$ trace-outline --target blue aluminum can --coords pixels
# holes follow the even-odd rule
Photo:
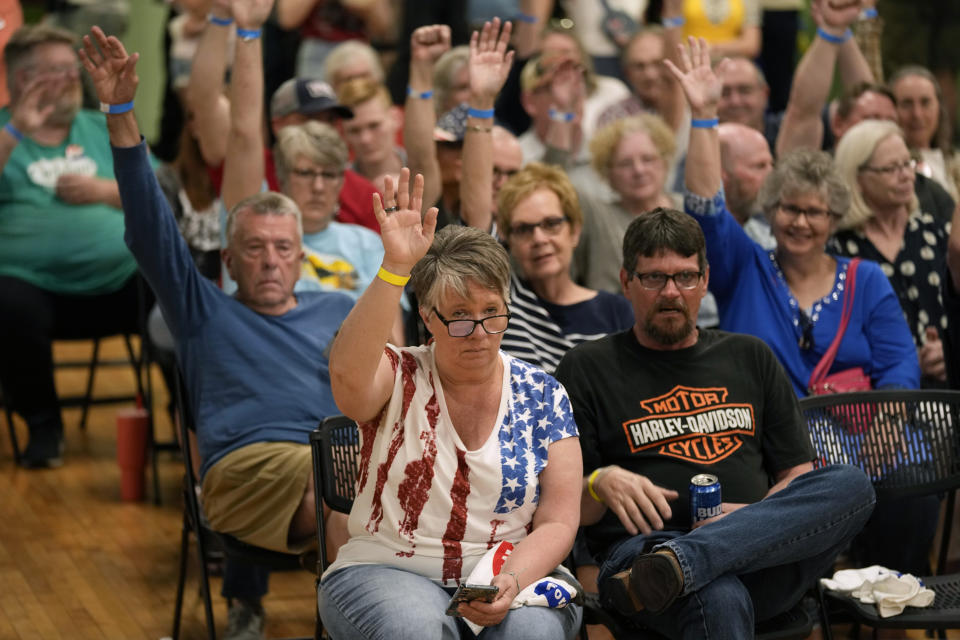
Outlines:
[[[722,508],[721,486],[717,477],[709,474],[699,474],[692,477],[689,485],[691,518],[691,523],[694,524],[701,521],[721,514]]]

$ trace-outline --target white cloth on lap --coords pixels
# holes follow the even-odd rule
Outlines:
[[[510,608],[514,609],[524,606],[544,606],[554,608],[563,608],[579,596],[579,585],[575,579],[564,567],[560,566],[553,573],[529,584],[514,598]],[[498,574],[513,548],[511,542],[503,541],[488,551],[476,565],[464,583],[468,584],[489,585],[493,577]],[[483,627],[467,620],[463,621],[478,635]]]
[[[924,586],[920,580],[911,574],[902,574],[878,565],[874,565],[860,569],[849,569],[837,571],[832,579],[826,578],[821,579],[821,584],[826,588],[859,599],[861,603],[875,604],[881,617],[886,618],[901,614],[906,606],[919,607],[927,607],[933,603],[935,595],[934,591]]]

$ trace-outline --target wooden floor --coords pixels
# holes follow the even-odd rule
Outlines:
[[[146,503],[123,503],[119,497],[119,472],[115,457],[116,428],[114,417],[118,405],[92,409],[86,433],[79,430],[79,409],[64,411],[66,446],[64,467],[55,470],[27,471],[15,467],[4,416],[0,433],[0,640],[73,638],[78,639],[158,640],[172,634],[182,517],[179,489],[182,477],[182,459],[171,453],[160,454],[161,506],[153,506],[150,486]],[[313,575],[303,572],[273,574],[265,605],[268,637],[312,636],[314,626],[315,597]],[[180,638],[198,639],[207,637],[202,602],[199,596],[195,549],[192,545]],[[100,367],[95,390],[101,394],[121,394],[134,391],[133,377],[128,367]],[[81,393],[86,378],[84,369],[60,369],[56,377],[60,394]],[[158,374],[154,374],[154,386],[163,397],[157,401],[158,438],[170,439],[173,432],[165,413],[166,390]],[[57,359],[89,358],[91,344],[84,342],[57,344]],[[222,635],[226,622],[225,601],[217,594],[214,599],[218,636]],[[122,342],[118,339],[103,342],[103,357],[123,357]],[[26,441],[26,429],[18,422],[17,434],[22,447]],[[219,594],[220,578],[214,578],[211,589]]]
[[[53,639],[79,639],[156,640],[171,635],[179,556],[182,515],[179,491],[182,475],[182,460],[173,454],[160,454],[161,506],[154,506],[148,485],[148,502],[126,504],[119,499],[119,472],[115,458],[115,406],[93,408],[86,432],[79,431],[79,409],[64,411],[66,438],[65,466],[57,470],[27,471],[15,467],[4,417],[0,437],[0,640]],[[315,605],[313,576],[303,571],[271,575],[270,594],[264,602],[267,613],[267,638],[309,636],[313,634]],[[191,546],[181,637],[189,640],[206,638],[202,602],[199,596],[195,548]],[[104,395],[132,393],[135,384],[128,367],[103,367],[98,370],[96,391]],[[173,431],[165,412],[167,393],[158,374],[154,372],[158,439],[171,439]],[[56,376],[60,394],[77,394],[84,388],[86,373],[81,369],[59,369]],[[89,342],[59,343],[54,350],[58,359],[89,358]],[[214,596],[218,636],[222,635],[227,618],[224,599]],[[103,342],[103,358],[124,357],[120,339]],[[22,447],[26,440],[25,427],[18,423],[17,434]],[[212,591],[219,594],[220,579],[212,578]],[[923,632],[910,631],[910,638],[924,638]],[[960,639],[960,631],[950,631],[948,637]]]

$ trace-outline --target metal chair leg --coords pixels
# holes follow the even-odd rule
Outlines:
[[[88,371],[87,385],[82,404],[82,410],[80,422],[80,427],[81,431],[86,431],[87,419],[92,398],[96,370],[98,363],[100,342],[100,338],[93,338],[93,349]]]

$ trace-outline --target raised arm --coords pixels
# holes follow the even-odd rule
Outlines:
[[[554,0],[520,0],[518,9],[524,18],[518,16],[516,27],[513,33],[513,43],[517,57],[521,60],[529,59],[539,51],[540,45],[541,33],[553,11],[554,5]]]
[[[428,25],[416,29],[411,36],[411,56],[409,80],[410,90],[405,103],[404,126],[404,141],[408,156],[408,166],[413,174],[423,174],[424,182],[423,203],[430,206],[439,199],[441,192],[441,178],[433,132],[436,122],[434,102],[431,98],[433,90],[433,69],[438,58],[450,48],[451,32],[449,25]],[[423,94],[430,94],[424,99]]]
[[[665,0],[661,12],[661,21],[664,25],[664,32],[663,43],[665,58],[673,61],[676,66],[680,64],[679,58],[682,41],[682,26],[675,21],[682,16],[682,10],[683,0]],[[685,99],[682,89],[671,72],[668,69],[664,75],[665,87],[665,93],[660,114],[676,134],[683,124]]]
[[[277,0],[276,5],[276,19],[278,26],[286,30],[295,30],[304,22],[316,4],[318,4],[318,0]]]
[[[136,65],[139,58],[138,52],[128,55],[121,41],[114,36],[107,37],[100,28],[95,26],[89,35],[83,36],[83,48],[78,51],[81,62],[91,77],[99,100],[107,104],[124,104],[133,101],[139,80],[136,71]],[[142,140],[133,110],[128,110],[122,113],[107,115],[107,125],[112,146],[122,148],[138,146]]]
[[[273,0],[231,0],[231,10],[237,25],[238,35],[244,33],[249,35],[237,37],[236,49],[230,88],[230,127],[227,142],[222,191],[223,204],[228,211],[241,200],[259,192],[264,177],[263,130],[263,84],[262,39],[259,35],[252,37],[253,33],[259,33],[272,8]]]
[[[492,220],[493,146],[492,142],[493,110],[495,100],[509,73],[513,60],[513,52],[507,52],[507,45],[511,32],[511,22],[505,23],[501,31],[499,19],[495,18],[493,22],[487,22],[481,32],[473,32],[470,43],[470,56],[468,64],[470,88],[469,104],[472,111],[490,111],[491,117],[480,118],[469,115],[463,149],[463,175],[460,186],[461,216],[466,224],[487,231],[491,230]]]
[[[330,355],[331,386],[336,404],[345,415],[358,421],[370,420],[376,416],[391,396],[394,377],[391,362],[384,352],[393,324],[393,314],[383,311],[398,308],[403,291],[402,285],[394,284],[378,276],[366,289],[344,322],[333,344]],[[384,201],[392,211],[386,212],[379,195],[374,194],[374,209],[381,228],[381,237],[384,247],[383,270],[394,276],[407,277],[416,263],[427,251],[432,244],[438,209],[432,208],[421,218],[424,185],[422,175],[415,178],[412,195],[409,190],[410,172],[405,167],[401,172],[395,199],[392,179],[386,177]]]
[[[858,77],[864,73],[872,79],[865,61],[861,67],[853,61],[864,59],[848,30],[859,14],[861,2],[856,0],[839,9],[833,8],[830,2],[825,0],[813,0],[812,14],[818,25],[817,35],[799,63],[795,72],[787,107],[776,143],[776,152],[778,158],[795,149],[819,149],[823,139],[823,128],[821,112],[827,101],[832,83],[833,70],[839,58],[844,60],[845,74]]]
[[[688,47],[679,47],[680,67],[670,60],[665,60],[665,64],[680,86],[690,108],[694,125],[691,129],[685,169],[686,189],[692,193],[710,199],[721,190],[722,184],[719,137],[717,126],[717,106],[722,93],[722,82],[715,71],[711,68],[710,49],[704,39],[697,39],[690,37]],[[726,65],[726,58],[718,66]]]
[[[232,20],[228,0],[213,0],[210,13],[211,19],[204,30],[192,62],[190,75],[186,92],[188,106],[194,117],[194,129],[204,161],[208,166],[219,166],[223,161],[226,153],[227,137],[230,125],[230,114],[229,103],[223,91],[223,85],[226,68],[229,37],[234,28],[232,23],[224,26],[216,22]]]

